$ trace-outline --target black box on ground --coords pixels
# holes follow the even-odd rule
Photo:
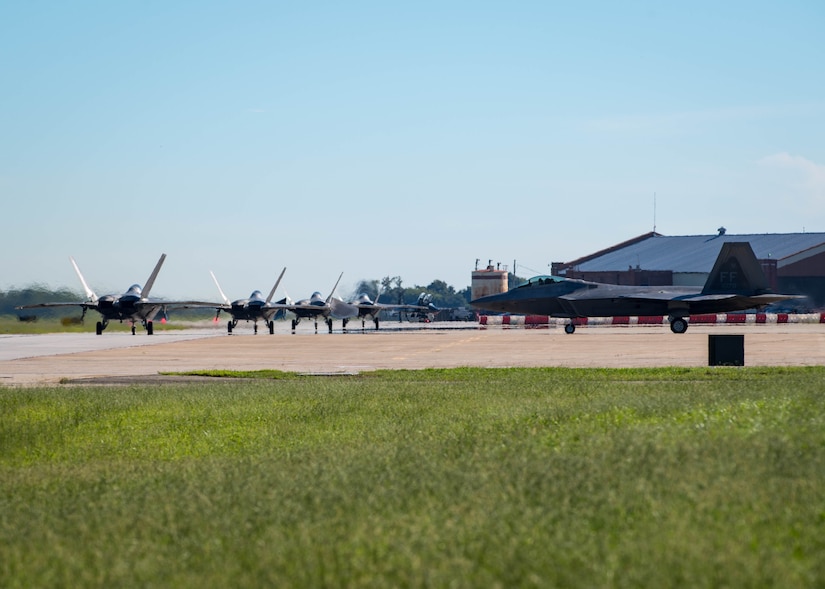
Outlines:
[[[713,334],[708,336],[708,366],[744,366],[744,335],[732,335],[728,334],[724,335]]]

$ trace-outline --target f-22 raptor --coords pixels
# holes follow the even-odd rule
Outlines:
[[[403,304],[387,304],[379,303],[380,292],[376,297],[375,301],[371,300],[367,293],[362,293],[355,299],[349,303],[358,309],[357,317],[362,320],[362,331],[365,327],[366,317],[370,317],[374,323],[376,331],[379,329],[379,315],[381,311],[398,310],[407,310],[415,315],[426,316],[427,313],[434,313],[439,311],[430,301],[431,296],[423,293],[419,296],[418,303],[413,305]],[[346,330],[349,318],[343,318],[343,326]]]
[[[101,320],[96,323],[96,334],[101,335],[110,321],[115,320],[122,322],[127,320],[131,325],[131,331],[134,336],[136,329],[136,323],[140,322],[144,327],[148,335],[153,335],[153,320],[161,310],[171,306],[186,306],[192,302],[183,302],[150,300],[148,296],[166,256],[162,254],[154,269],[142,288],[138,284],[134,284],[128,288],[126,292],[120,295],[106,295],[98,297],[88,284],[74,259],[70,257],[71,263],[84,289],[87,299],[80,302],[62,302],[44,303],[21,306],[16,308],[21,309],[51,307],[80,306],[82,310],[81,320],[88,310],[96,310],[101,316]]]
[[[229,313],[231,318],[227,323],[227,332],[231,335],[239,320],[253,321],[253,331],[256,335],[258,331],[258,321],[263,320],[267,327],[270,334],[274,334],[274,316],[283,312],[285,308],[278,303],[270,303],[284,275],[286,268],[284,268],[266,299],[259,290],[253,291],[248,298],[231,301],[221,288],[214,273],[210,271],[212,277],[224,302],[218,305],[211,305],[217,310],[216,321],[221,311]]]
[[[318,319],[322,317],[327,326],[330,334],[333,330],[333,318],[346,320],[358,315],[358,308],[354,305],[346,302],[334,296],[335,291],[343,275],[342,271],[326,300],[318,291],[313,293],[309,299],[303,299],[294,303],[280,304],[279,307],[290,311],[295,314],[291,327],[293,334],[302,319],[314,319],[316,334],[318,330]]]
[[[749,243],[745,242],[728,242],[723,244],[720,252],[703,288],[668,286],[637,287],[606,284],[552,276],[538,276],[506,292],[474,299],[470,304],[478,309],[508,313],[544,315],[571,319],[564,329],[570,335],[576,330],[573,319],[587,317],[636,316],[668,316],[671,330],[678,334],[687,332],[689,315],[733,312],[762,307],[779,301],[805,297],[794,295],[773,293]]]

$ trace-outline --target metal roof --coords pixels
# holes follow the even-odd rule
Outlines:
[[[583,272],[625,271],[632,267],[644,270],[660,270],[684,273],[710,273],[723,243],[748,241],[758,259],[773,259],[780,260],[825,243],[825,233],[793,233],[791,234],[769,234],[673,236],[652,235],[648,238],[619,249],[606,250],[603,255],[596,254],[581,259],[581,263],[571,262],[570,267]]]

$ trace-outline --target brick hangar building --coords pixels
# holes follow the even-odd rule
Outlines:
[[[776,292],[808,295],[807,310],[825,308],[825,233],[757,234],[731,235],[721,227],[716,235],[666,236],[653,231],[605,249],[569,262],[552,262],[552,274],[572,278],[612,284],[643,286],[703,286],[723,244],[727,242],[749,242],[767,277],[772,289]]]

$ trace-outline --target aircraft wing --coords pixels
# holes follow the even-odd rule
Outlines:
[[[677,295],[663,291],[658,292],[653,292],[642,295],[628,295],[615,297],[616,299],[628,302],[663,301],[683,302],[689,305],[692,303],[706,303],[718,301],[728,301],[737,299],[750,302],[755,306],[767,305],[778,302],[791,299],[801,299],[806,297],[802,295],[765,294],[759,295],[747,295],[732,293]],[[579,300],[575,297],[559,297],[568,300]]]
[[[373,308],[384,309],[409,309],[426,311],[431,309],[428,307],[419,305],[411,304],[382,304],[384,303],[374,305]],[[367,304],[363,307],[369,307]],[[361,305],[358,306],[361,307]]]
[[[711,294],[707,295],[699,295],[685,299],[690,302],[702,302],[724,300],[738,299],[749,302],[755,306],[760,306],[767,305],[786,300],[797,299],[802,299],[807,298],[803,295],[794,295],[772,294],[752,295],[730,294]]]
[[[265,321],[272,321],[278,313],[289,311],[283,304],[279,303],[272,304],[272,303],[268,306],[261,309],[261,315]],[[279,318],[283,318],[281,315]]]
[[[332,316],[337,319],[342,319],[354,317],[358,315],[358,306],[348,303],[336,298],[332,298],[329,303]]]
[[[231,309],[231,304],[226,304],[210,302],[196,301],[172,301],[168,302],[164,301],[154,301],[172,309],[178,309],[182,308],[186,309],[197,308],[206,308],[223,310],[227,311]]]
[[[278,309],[284,309],[298,313],[303,313],[307,315],[323,315],[328,314],[337,319],[355,317],[358,313],[358,306],[348,303],[336,298],[330,300],[329,305],[299,304],[271,303],[269,308]]]
[[[146,318],[148,320],[152,320],[157,313],[167,306],[167,304],[163,302],[153,301],[142,301],[135,304],[139,316]]]
[[[770,293],[758,295],[751,295],[732,293],[705,293],[685,294],[662,289],[639,293],[617,294],[604,300],[616,306],[616,313],[621,314],[629,313],[633,309],[642,309],[641,313],[657,314],[664,311],[681,310],[691,314],[700,313],[728,312],[759,308],[785,300],[806,298],[799,295],[787,295]],[[574,309],[580,304],[592,303],[593,299],[586,296],[577,296],[573,295],[559,297],[560,301],[568,303]]]
[[[283,309],[295,312],[303,312],[315,314],[322,314],[328,310],[327,306],[307,304],[274,303],[270,303],[270,308]]]
[[[97,303],[91,302],[53,302],[49,303],[42,303],[17,306],[14,309],[28,309],[35,308],[58,307],[81,307],[87,309],[97,309]]]

